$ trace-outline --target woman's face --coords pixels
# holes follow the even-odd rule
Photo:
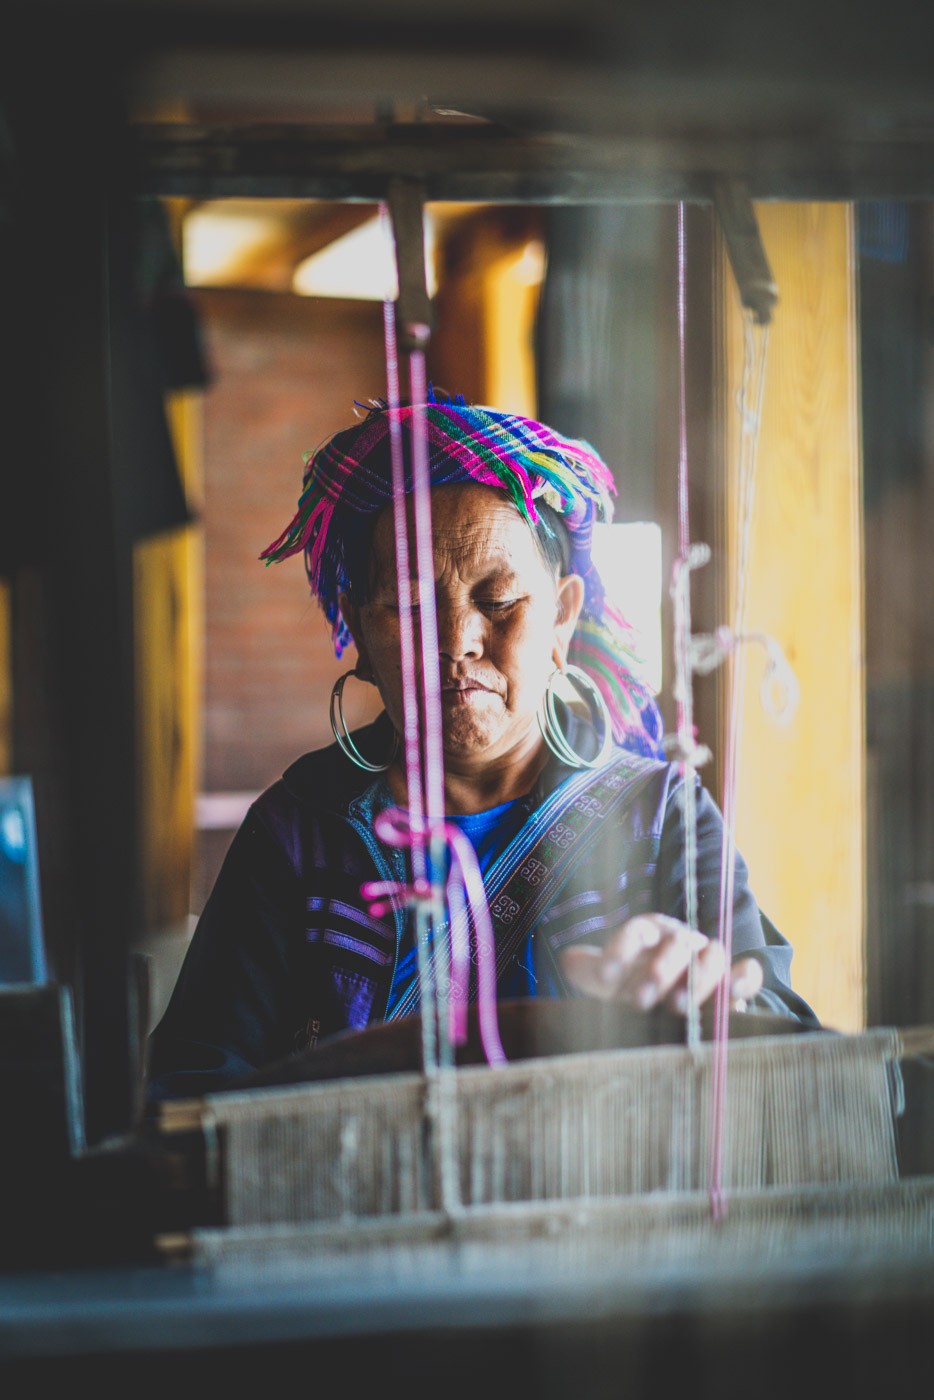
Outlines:
[[[467,482],[432,490],[432,529],[444,754],[446,763],[464,772],[504,759],[528,756],[542,743],[535,716],[552,670],[563,661],[583,602],[583,580],[572,574],[557,580],[542,555],[530,528],[501,490]],[[400,634],[392,505],[382,511],[374,533],[369,600],[356,609],[344,596],[340,605],[359,652],[358,674],[376,683],[389,717],[400,734],[404,726]],[[419,649],[417,580],[412,581],[417,653]]]

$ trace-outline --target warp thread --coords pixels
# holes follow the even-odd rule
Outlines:
[[[447,1075],[458,1126],[457,1173],[464,1207],[707,1191],[712,1127],[711,1091],[716,1045],[672,1046],[566,1055],[512,1063],[494,1072],[485,1066],[463,1067]],[[223,1179],[229,1226],[369,1218],[442,1209],[436,1152],[424,1141],[428,1084],[423,1074],[397,1074],[219,1096],[206,1100],[224,1143]],[[721,1171],[722,1188],[729,1191],[893,1183],[898,1177],[896,1130],[899,1035],[884,1027],[850,1036],[811,1032],[779,1037],[752,1037],[731,1042],[731,1094],[724,1113]]]

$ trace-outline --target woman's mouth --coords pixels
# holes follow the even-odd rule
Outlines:
[[[472,703],[480,696],[489,693],[486,687],[475,681],[469,680],[450,682],[442,686],[441,695],[442,702],[451,705]]]

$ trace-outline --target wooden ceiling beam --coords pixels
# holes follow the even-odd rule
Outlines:
[[[384,199],[392,179],[419,179],[430,201],[552,204],[627,201],[668,202],[712,202],[717,180],[742,180],[753,200],[931,199],[934,195],[934,165],[931,133],[886,134],[878,139],[835,138],[831,135],[746,137],[738,135],[668,137],[517,134],[492,124],[472,126],[420,123],[398,126],[262,125],[222,126],[174,123],[142,123],[131,128],[129,179],[139,193],[200,199],[228,197],[271,197],[371,203]]]

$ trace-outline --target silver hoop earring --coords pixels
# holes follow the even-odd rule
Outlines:
[[[397,754],[399,745],[398,735],[394,736],[393,748],[388,761],[382,764],[371,763],[360,752],[352,738],[343,713],[342,698],[343,687],[349,677],[356,677],[356,670],[350,670],[341,675],[333,686],[330,699],[330,721],[333,734],[342,752],[359,768],[365,771],[377,773],[386,771],[391,765]]]
[[[563,670],[559,667],[554,670],[549,678],[542,703],[536,714],[539,727],[545,741],[556,757],[569,767],[594,769],[602,766],[610,757],[614,748],[614,740],[610,716],[604,697],[596,684],[586,672],[574,665],[567,665]],[[560,726],[555,703],[554,685],[557,677],[566,678],[576,689],[585,691],[603,725],[603,737],[599,753],[592,759],[585,759],[572,748]]]

